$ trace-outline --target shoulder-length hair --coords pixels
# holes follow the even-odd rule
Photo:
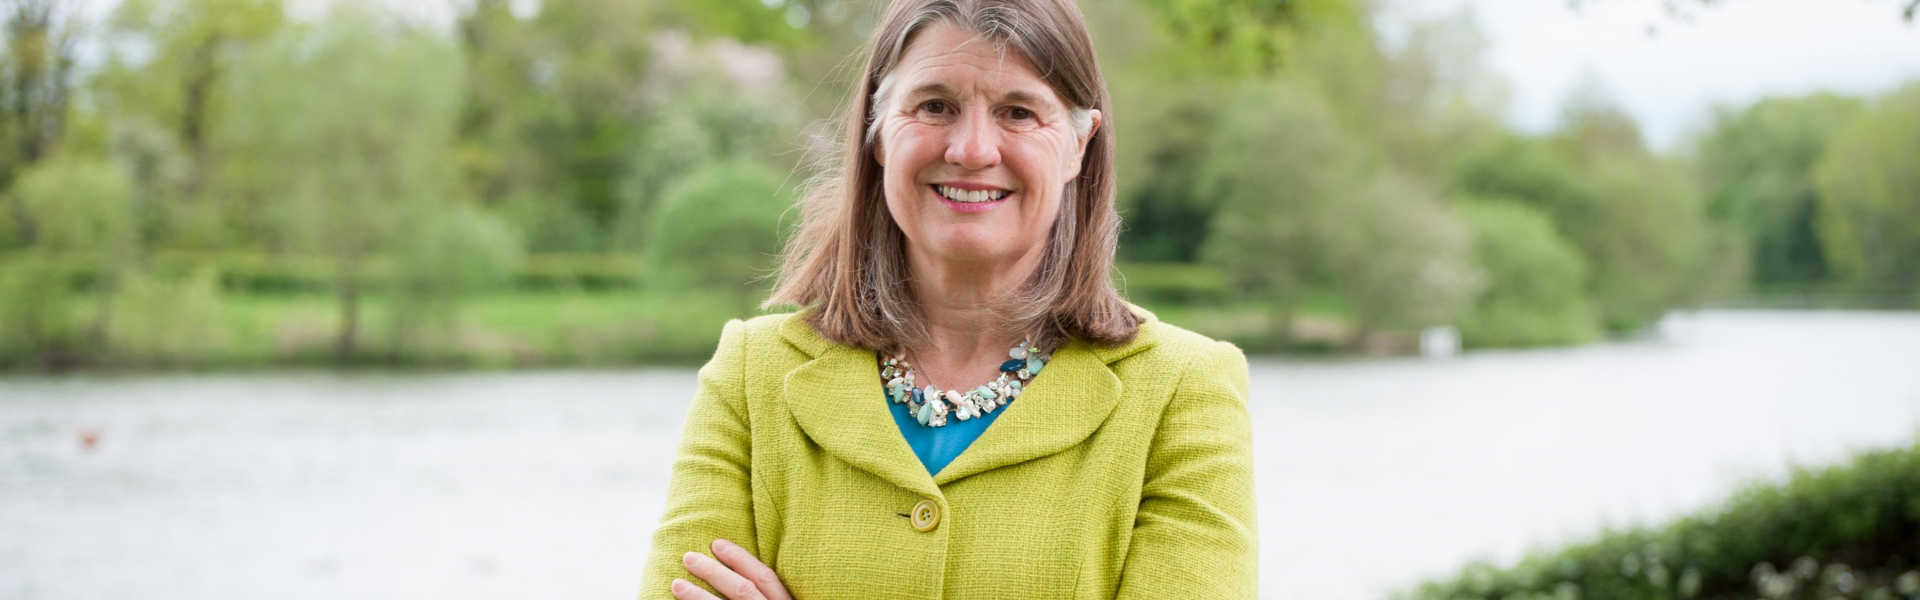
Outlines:
[[[936,23],[948,23],[1023,54],[1081,122],[1090,108],[1107,116],[1086,146],[1078,176],[1068,182],[1040,264],[1022,286],[994,302],[1002,333],[1052,347],[1076,338],[1104,346],[1131,341],[1140,323],[1109,279],[1121,223],[1114,207],[1115,173],[1110,101],[1083,16],[1071,0],[895,0],[876,27],[866,49],[867,64],[839,122],[842,146],[821,156],[830,161],[801,197],[801,221],[786,247],[774,292],[763,306],[794,305],[806,308],[804,318],[821,336],[839,343],[886,351],[915,346],[928,335],[925,315],[909,283],[905,235],[889,213],[883,194],[883,169],[874,158],[874,129],[895,69],[915,34]]]

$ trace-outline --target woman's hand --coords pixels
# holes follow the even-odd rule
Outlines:
[[[723,539],[717,539],[712,544],[713,554],[719,561],[697,552],[687,552],[682,560],[688,571],[726,596],[726,600],[793,600],[775,572],[738,545]],[[700,587],[680,578],[671,582],[671,592],[677,600],[721,600]]]

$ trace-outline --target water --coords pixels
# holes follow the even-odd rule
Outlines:
[[[0,379],[0,598],[250,599],[255,598],[632,598],[658,513],[679,426],[695,382],[689,370],[426,375],[250,374]],[[1254,361],[1252,378],[1262,542],[1263,598],[1371,599],[1423,577],[1446,574],[1474,556],[1508,561],[1530,547],[1588,536],[1605,526],[1660,519],[1708,505],[1752,477],[1780,477],[1790,463],[1826,464],[1854,449],[1908,443],[1920,425],[1920,314],[1719,312],[1671,319],[1652,338],[1567,350],[1471,353],[1455,360]],[[81,442],[85,431],[99,436],[91,452]]]

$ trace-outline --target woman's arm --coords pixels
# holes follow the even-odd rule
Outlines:
[[[1149,450],[1141,501],[1117,598],[1129,600],[1155,598],[1255,599],[1257,592],[1257,539],[1246,360],[1237,347],[1218,341],[1196,357],[1176,389]]]
[[[753,519],[750,480],[750,439],[744,385],[746,340],[744,323],[737,320],[726,323],[715,356],[698,372],[699,386],[688,413],[674,465],[661,524],[655,531],[642,580],[641,600],[671,600],[670,583],[677,578],[704,584],[683,566],[683,556],[690,551],[710,552],[714,539],[726,539],[746,548],[757,548]]]

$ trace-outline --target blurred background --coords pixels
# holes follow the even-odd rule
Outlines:
[[[0,598],[421,598],[632,597],[695,376],[727,319],[757,315],[799,185],[810,176],[860,62],[852,57],[884,4],[867,0],[0,0]],[[1113,96],[1124,231],[1115,281],[1164,320],[1240,345],[1252,354],[1263,598],[1920,598],[1920,75],[1920,0],[1082,0]]]

